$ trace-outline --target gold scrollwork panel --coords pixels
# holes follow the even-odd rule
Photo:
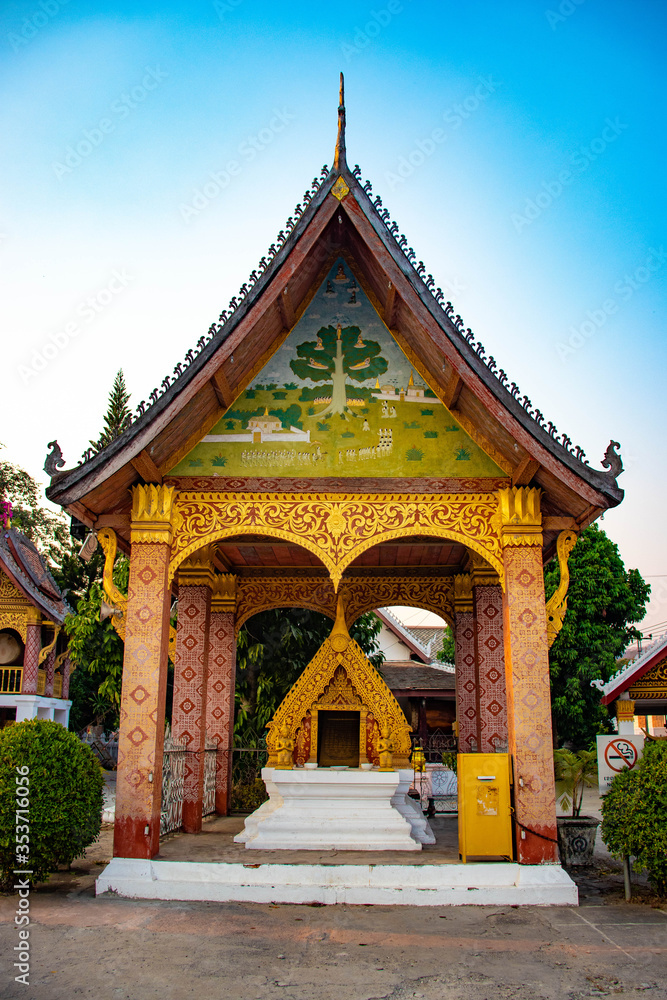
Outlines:
[[[27,637],[27,609],[32,606],[23,593],[19,591],[5,574],[0,571],[0,628],[9,628],[18,632],[25,644]]]
[[[379,543],[417,535],[438,537],[461,543],[483,557],[504,579],[496,494],[403,495],[395,494],[364,496],[344,494],[319,495],[269,494],[259,497],[254,494],[196,493],[182,492],[175,498],[172,520],[174,535],[170,573],[171,580],[181,563],[205,544],[243,533],[258,534],[282,539],[301,546],[316,555],[327,569],[336,590],[347,567],[361,554]]]
[[[384,576],[365,574],[342,580],[340,589],[344,593],[347,624],[351,625],[364,613],[381,607],[397,605],[422,608],[440,615],[451,625],[453,621],[454,577]],[[323,577],[293,576],[266,577],[239,578],[237,588],[236,625],[237,630],[251,617],[259,612],[285,607],[305,608],[325,614],[333,620],[336,615],[336,596],[331,580]]]

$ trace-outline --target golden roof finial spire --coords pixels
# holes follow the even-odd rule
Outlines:
[[[337,599],[336,617],[332,631],[329,637],[329,640],[335,652],[341,653],[345,650],[351,641],[345,618],[344,600],[341,592],[339,592]]]
[[[346,124],[344,98],[344,77],[341,71],[340,76],[339,107],[338,108],[338,129],[334,160],[334,169],[339,171],[346,167],[345,128]]]

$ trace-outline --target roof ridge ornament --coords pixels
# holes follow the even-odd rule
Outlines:
[[[62,452],[56,440],[47,443],[47,448],[51,449],[47,454],[44,465],[44,470],[51,479],[58,475],[59,471],[65,464]]]
[[[345,136],[346,124],[346,119],[344,99],[344,76],[341,71],[340,76],[339,103],[338,110],[338,128],[333,168],[337,171],[347,169]]]
[[[615,481],[624,470],[620,453],[620,443],[616,441],[611,440],[607,448],[601,464],[608,472],[606,473]]]

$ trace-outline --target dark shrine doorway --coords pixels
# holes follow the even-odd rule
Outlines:
[[[346,766],[355,768],[359,766],[359,751],[360,711],[324,711],[320,710],[318,714],[318,764],[322,767]]]

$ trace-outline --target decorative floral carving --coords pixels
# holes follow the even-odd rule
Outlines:
[[[250,532],[284,539],[304,547],[316,555],[326,567],[337,590],[344,571],[358,556],[378,543],[412,535],[430,535],[460,542],[477,552],[502,575],[500,539],[495,516],[498,503],[494,494],[413,495],[391,494],[378,495],[274,494],[265,495],[182,492],[174,500],[174,542],[170,572],[171,579],[181,562],[204,544],[243,532]]]

